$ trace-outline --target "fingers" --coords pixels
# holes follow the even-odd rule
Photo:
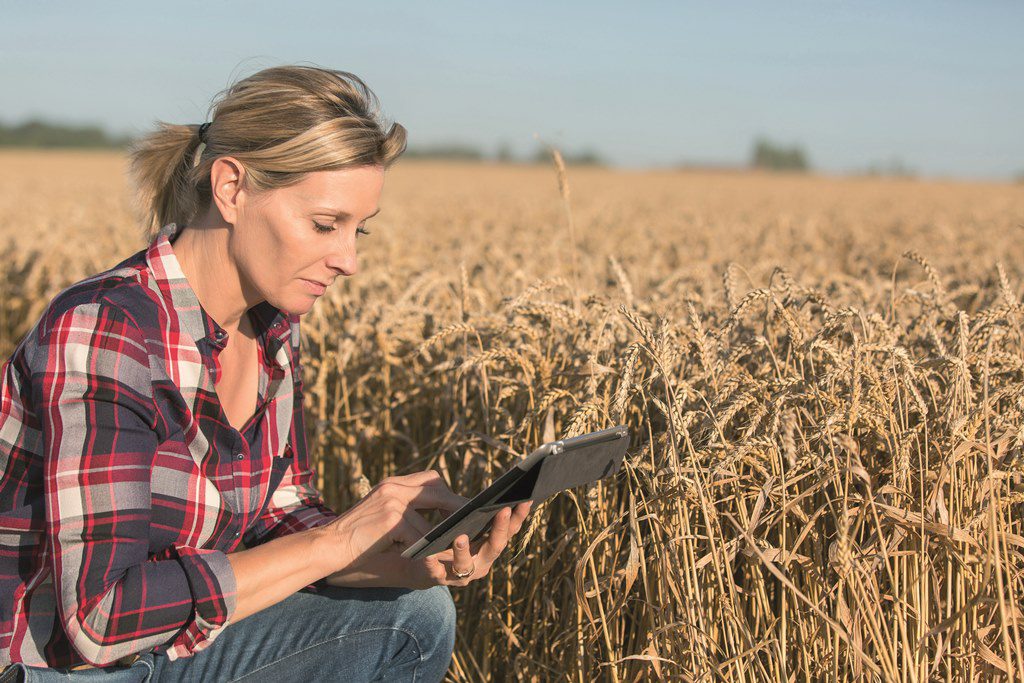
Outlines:
[[[433,527],[420,513],[413,509],[411,508],[406,510],[405,517],[408,522],[415,528],[418,534],[419,534],[416,539],[417,540],[431,530]]]
[[[469,499],[454,493],[447,489],[442,490],[435,488],[422,488],[410,501],[410,505],[418,509],[435,509],[450,513],[454,512],[463,507],[469,500]]]
[[[411,486],[421,486],[439,483],[444,484],[444,481],[439,472],[435,470],[424,470],[424,471],[403,475],[397,475],[386,479],[380,483],[390,481]]]
[[[473,581],[483,578],[488,572],[496,559],[506,547],[511,536],[519,530],[532,508],[532,501],[526,501],[515,506],[515,508],[506,507],[499,510],[492,519],[489,534],[485,540],[470,542],[468,535],[464,534],[457,537],[450,548],[426,557],[424,563],[425,572],[437,582],[453,586],[464,586]],[[472,568],[476,570],[468,577],[461,580],[453,575],[455,571],[463,572]]]
[[[390,541],[391,545],[398,544],[403,550],[409,547],[421,538],[430,528],[420,516],[423,523],[421,525],[411,514],[406,514],[399,518],[397,522],[387,531],[386,538]],[[387,548],[381,548],[382,551]],[[412,513],[418,515],[418,513]]]
[[[464,533],[456,538],[451,547],[444,551],[428,556],[425,560],[423,565],[426,573],[435,583],[452,586],[466,586],[472,581],[482,578],[488,572],[490,564],[482,560],[472,552],[468,536]],[[455,572],[464,573],[473,570],[468,576],[461,578],[455,576]]]
[[[526,501],[515,506],[512,510],[512,514],[509,523],[508,537],[503,547],[507,547],[507,541],[520,531],[532,508],[533,501]],[[481,548],[490,543],[489,535],[479,534],[477,538],[470,540],[470,551],[473,557],[480,557],[479,553]],[[453,552],[450,548],[431,555],[441,561],[453,561]],[[497,516],[496,512],[495,520],[491,522],[492,526],[488,531],[492,535]],[[507,513],[508,508],[500,510]]]
[[[514,536],[521,528],[532,507],[533,501],[532,500],[518,504],[514,509],[510,523],[510,536]]]
[[[469,536],[464,534],[457,538],[453,546],[454,557],[452,566],[455,571],[463,573],[475,567],[475,561],[469,546]]]
[[[432,526],[425,518],[416,511],[410,508],[406,508],[392,525],[388,533],[391,542],[399,544],[403,550],[409,547],[429,532]]]
[[[492,520],[490,533],[487,541],[481,549],[479,554],[485,558],[489,564],[494,561],[500,554],[506,546],[510,533],[510,523],[512,512],[511,508],[506,507],[499,510]]]
[[[428,471],[397,477],[387,478],[375,487],[377,494],[395,498],[419,510],[434,509],[445,511],[450,513],[462,507],[469,499],[453,493],[437,471],[429,470]]]

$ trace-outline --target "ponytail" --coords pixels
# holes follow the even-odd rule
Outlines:
[[[185,224],[193,220],[198,207],[198,191],[190,175],[195,153],[200,145],[197,125],[178,125],[158,122],[159,129],[136,142],[129,149],[129,167],[135,183],[134,192],[137,211],[143,215],[143,229],[148,242],[154,237],[161,227],[171,222]]]

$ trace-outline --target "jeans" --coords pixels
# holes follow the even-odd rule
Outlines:
[[[212,643],[192,656],[172,661],[161,654],[145,653],[129,667],[75,670],[22,667],[26,682],[77,681],[84,683],[148,683],[154,681],[243,681],[247,683],[301,681],[401,681],[437,683],[443,679],[450,663],[454,644],[456,612],[448,587],[436,586],[423,590],[388,588],[323,588],[317,593],[301,591],[224,629]]]

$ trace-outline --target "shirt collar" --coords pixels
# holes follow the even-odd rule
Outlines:
[[[227,332],[203,308],[182,270],[170,243],[181,233],[184,227],[171,222],[161,228],[148,247],[145,259],[159,291],[169,306],[175,310],[181,326],[197,345],[204,340],[216,347],[224,347]],[[274,306],[266,300],[251,309],[256,333],[261,340],[265,336],[283,343],[290,334],[290,314]],[[281,344],[264,344],[271,359]]]

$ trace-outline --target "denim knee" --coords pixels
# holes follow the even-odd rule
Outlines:
[[[409,595],[414,597],[409,608],[411,612],[409,619],[421,641],[422,647],[426,650],[433,650],[436,656],[450,656],[454,647],[457,612],[448,586],[439,585],[426,589],[414,591]],[[425,658],[430,653],[424,652]]]

